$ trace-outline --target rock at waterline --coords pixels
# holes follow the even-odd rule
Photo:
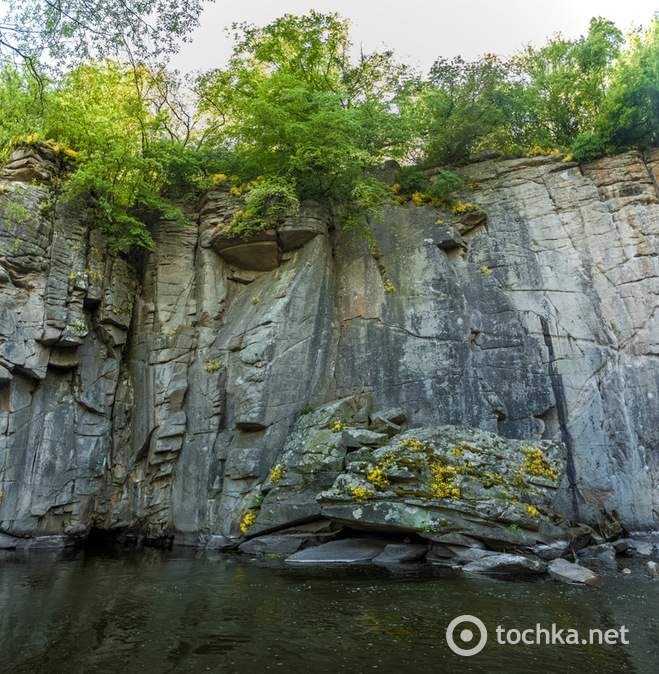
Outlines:
[[[554,579],[566,583],[572,583],[593,584],[598,580],[598,576],[590,570],[577,564],[571,563],[564,559],[555,559],[548,564],[548,573]]]
[[[347,540],[332,541],[316,547],[306,549],[295,553],[286,559],[286,562],[292,563],[315,564],[346,563],[362,563],[369,562],[382,553],[385,548],[385,542],[377,542],[366,539],[345,539]]]
[[[504,553],[487,556],[469,563],[463,567],[464,572],[494,574],[541,574],[546,572],[546,566],[543,562],[520,555],[516,555]]]
[[[387,545],[379,555],[372,560],[377,564],[394,564],[419,560],[424,557],[428,549],[426,545],[398,543],[393,543]]]

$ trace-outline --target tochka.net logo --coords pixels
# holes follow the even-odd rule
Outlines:
[[[554,623],[546,629],[538,623],[532,628],[522,629],[506,629],[500,625],[495,628],[497,644],[556,645],[602,645],[629,644],[628,636],[629,630],[624,625],[617,629],[602,630],[598,629],[590,629],[586,632],[582,633],[575,629],[561,628]],[[451,621],[446,629],[446,641],[451,650],[458,655],[468,657],[480,653],[486,645],[488,638],[488,633],[485,624],[478,618],[472,615],[461,615]],[[479,640],[474,643],[476,636]]]

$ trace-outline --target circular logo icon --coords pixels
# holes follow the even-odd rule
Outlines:
[[[457,654],[463,656],[471,656],[480,652],[485,646],[487,639],[487,630],[483,622],[474,616],[470,615],[461,615],[451,621],[446,630],[446,640],[451,650]],[[463,648],[455,644],[454,635],[455,628],[462,623],[471,623],[477,626],[480,633],[480,639],[477,644],[470,648]],[[464,642],[471,642],[474,637],[474,632],[466,627],[459,632],[460,639]]]

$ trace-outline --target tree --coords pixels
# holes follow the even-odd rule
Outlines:
[[[144,66],[136,68],[109,61],[99,64],[93,62],[79,66],[66,74],[58,87],[49,90],[44,125],[44,136],[74,149],[78,158],[77,166],[63,186],[63,199],[86,210],[93,223],[110,236],[111,243],[119,249],[135,244],[151,248],[153,243],[144,223],[149,215],[181,220],[183,214],[162,197],[166,181],[166,154],[150,152],[152,143],[162,137],[168,118],[151,103],[149,95],[163,76],[158,70],[154,73]]]
[[[512,85],[508,82],[509,64],[497,56],[489,55],[476,62],[466,62],[460,56],[450,60],[438,58],[433,65],[427,82],[420,85],[420,94],[416,99],[415,107],[424,155],[423,162],[427,164],[454,164],[464,162],[476,151],[488,146],[488,140],[497,130],[507,126],[511,120],[505,106]]]
[[[262,28],[242,24],[234,26],[236,43],[228,68],[205,73],[199,80],[197,89],[204,109],[209,115],[213,110],[222,123],[217,125],[216,141],[239,154],[241,178],[247,182],[261,174],[292,185],[303,199],[315,199],[342,213],[343,224],[359,228],[360,215],[377,213],[385,197],[384,187],[367,179],[363,173],[387,156],[401,151],[404,139],[397,127],[396,86],[407,70],[396,64],[390,52],[363,56],[354,64],[351,59],[348,23],[334,14],[325,15],[312,11],[308,15],[299,17],[287,15]]]
[[[91,58],[102,59],[123,56],[137,62],[177,51],[179,41],[185,41],[190,32],[197,26],[203,2],[212,0],[8,0],[8,9],[0,25],[0,46],[6,55],[24,58],[33,73],[37,74],[39,64],[60,70],[65,66]]]
[[[596,127],[606,143],[614,153],[629,149],[643,149],[659,146],[659,19],[656,15],[649,28],[644,32],[640,31],[628,37],[629,45],[615,65],[611,77],[611,82]]]
[[[594,122],[605,96],[607,83],[612,63],[618,56],[623,39],[621,31],[611,22],[600,17],[591,19],[588,35],[572,41],[563,39],[560,35],[553,38],[543,47],[539,49],[529,46],[517,60],[517,64],[526,81],[524,96],[524,106],[527,117],[527,144],[532,145],[570,147],[579,134],[593,131]]]

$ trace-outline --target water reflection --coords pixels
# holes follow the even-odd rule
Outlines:
[[[655,672],[659,663],[659,621],[656,615],[659,585],[641,578],[612,577],[603,589],[570,587],[542,579],[515,582],[485,578],[468,578],[449,570],[423,566],[396,567],[291,568],[279,561],[254,562],[241,557],[171,553],[147,549],[113,557],[76,551],[61,558],[33,554],[29,557],[7,554],[0,562],[0,582],[2,671],[39,673],[194,672],[359,672],[442,671],[450,669],[462,672]],[[536,625],[581,630],[629,627],[630,645],[501,645],[496,642],[494,627],[525,629]],[[468,613],[478,616],[491,630],[487,645],[479,655],[464,659],[450,652],[444,640],[445,628],[452,618]]]

